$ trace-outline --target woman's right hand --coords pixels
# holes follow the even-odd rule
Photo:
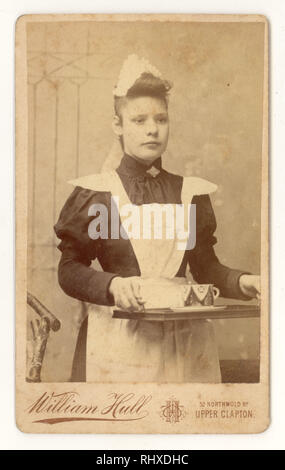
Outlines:
[[[140,288],[141,278],[136,276],[124,278],[122,277],[114,277],[111,282],[109,286],[109,293],[113,296],[115,305],[120,309],[129,310],[142,310],[144,302],[141,296],[140,292]]]

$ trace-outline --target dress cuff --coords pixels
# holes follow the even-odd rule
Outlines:
[[[231,270],[228,275],[227,278],[227,285],[228,289],[231,293],[231,297],[236,298],[242,300],[251,300],[251,297],[244,294],[241,289],[240,287],[239,280],[242,275],[247,274],[245,275],[250,275],[251,273],[238,270]]]
[[[89,281],[88,286],[88,295],[90,303],[94,303],[99,305],[112,306],[114,305],[114,300],[113,296],[109,293],[109,286],[113,278],[118,276],[118,274],[107,272],[96,272]]]

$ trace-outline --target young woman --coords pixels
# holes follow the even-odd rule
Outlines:
[[[141,295],[143,285],[153,278],[167,281],[185,277],[188,265],[195,281],[202,284],[210,283],[218,287],[222,296],[240,299],[248,299],[259,295],[259,277],[222,265],[214,253],[216,222],[209,196],[217,187],[213,184],[200,178],[179,176],[163,170],[161,157],[167,146],[169,129],[168,97],[171,86],[169,82],[163,79],[159,71],[144,60],[132,55],[125,61],[114,94],[115,113],[113,127],[122,145],[123,155],[116,171],[86,176],[72,182],[75,188],[62,209],[55,231],[61,242],[58,247],[62,253],[58,269],[59,283],[66,294],[88,303],[88,314],[81,327],[74,358],[72,381],[117,382],[217,382],[221,380],[218,354],[212,323],[206,320],[154,322],[139,320],[121,320],[112,318],[112,307],[140,310],[145,300]],[[141,231],[134,236],[126,235],[122,222],[128,208],[133,208],[139,219],[147,205],[154,208],[160,205],[169,206],[196,204],[196,243],[192,250],[178,248],[177,239],[143,237]],[[103,271],[94,270],[90,265],[95,258],[99,261]],[[107,218],[101,218],[97,208],[106,208]],[[114,222],[119,222],[120,230],[116,229]]]

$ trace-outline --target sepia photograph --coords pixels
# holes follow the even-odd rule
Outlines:
[[[18,136],[17,161],[26,168],[26,181],[16,180],[18,232],[22,218],[27,226],[25,235],[17,233],[23,253],[23,266],[17,268],[21,301],[17,318],[19,390],[25,390],[25,413],[19,411],[22,423],[34,432],[245,432],[264,429],[268,423],[268,261],[267,84],[267,24],[264,16],[252,15],[28,15],[18,19],[18,40],[17,101]],[[133,430],[123,428],[124,424],[110,430],[106,419],[103,424],[85,422],[89,406],[105,417],[118,406],[118,396],[126,408],[132,407],[139,416]],[[107,401],[97,407],[94,402],[103,392],[112,395],[113,405]],[[156,399],[159,403],[152,414],[145,411]],[[74,419],[70,408],[59,414],[67,404],[78,414]],[[45,423],[58,425],[41,431]],[[191,393],[191,406],[186,405]]]

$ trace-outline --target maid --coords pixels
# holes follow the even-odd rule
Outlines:
[[[144,59],[131,54],[124,63],[114,93],[115,114],[113,128],[121,143],[123,155],[118,167],[113,171],[83,177],[71,182],[75,187],[65,204],[54,229],[61,241],[58,247],[62,253],[58,269],[59,284],[66,294],[87,303],[88,314],[81,325],[73,362],[72,381],[107,382],[221,382],[218,352],[212,324],[209,320],[153,322],[141,320],[121,320],[112,318],[112,307],[137,310],[142,308],[144,300],[141,294],[141,286],[152,278],[167,282],[171,279],[185,278],[187,266],[196,282],[213,284],[219,289],[222,296],[245,300],[260,295],[259,277],[222,265],[214,253],[216,222],[209,195],[216,190],[216,185],[200,178],[181,176],[167,172],[163,167],[161,158],[167,146],[169,129],[168,100],[171,84],[163,78],[158,70]],[[178,237],[143,237],[141,229],[126,231],[126,207],[134,209],[138,220],[147,206],[152,209],[161,205],[168,207],[183,204],[185,208],[191,203],[196,205],[196,242],[193,249],[179,249]],[[96,270],[90,265],[96,258],[99,262],[103,271]],[[118,221],[119,231],[113,224]]]

